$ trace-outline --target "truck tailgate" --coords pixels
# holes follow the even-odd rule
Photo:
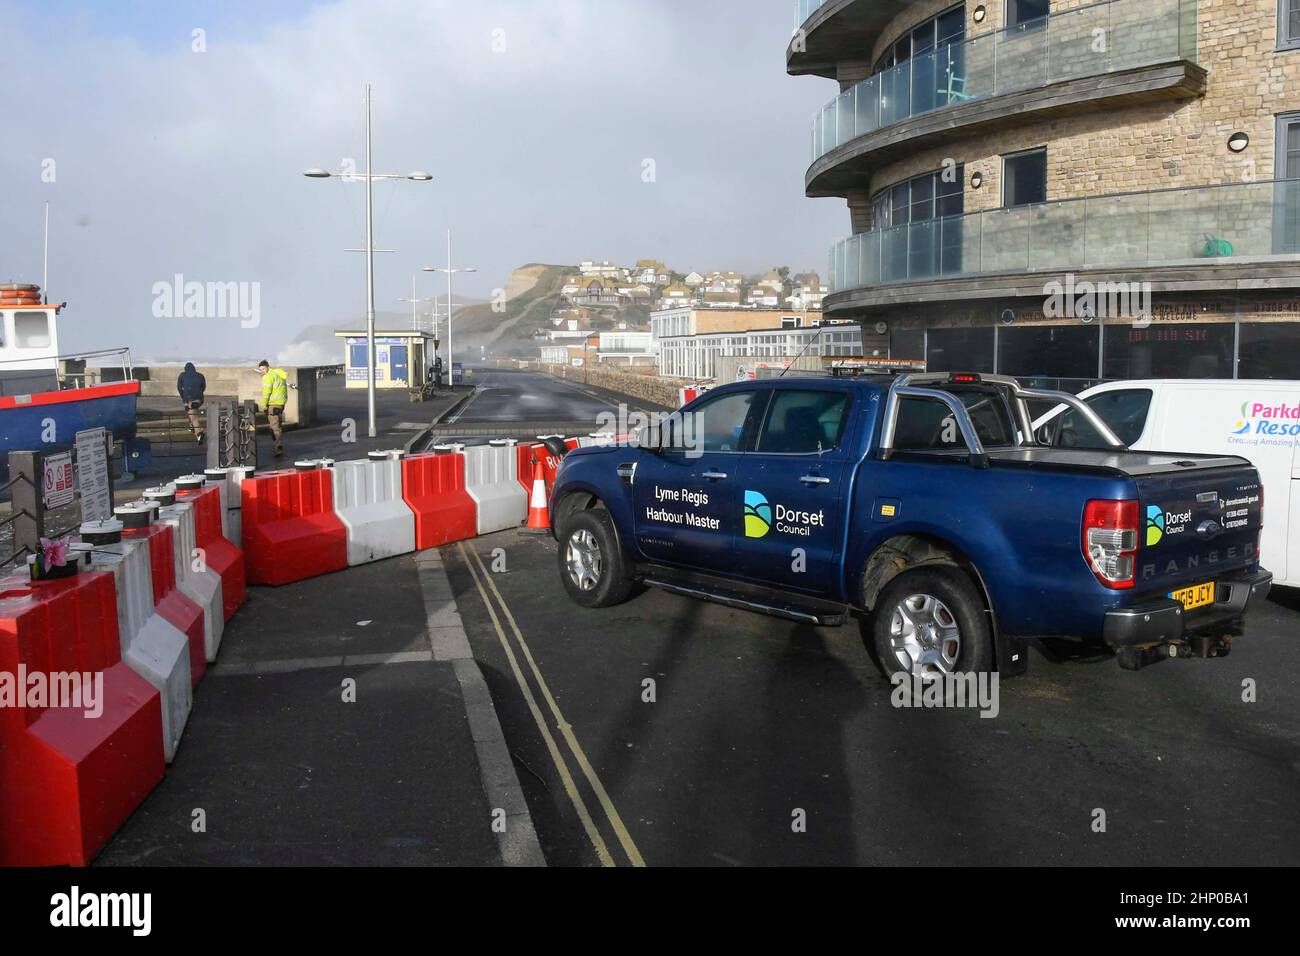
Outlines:
[[[1142,592],[1169,592],[1212,582],[1217,576],[1251,567],[1258,562],[1257,548],[1262,522],[1262,497],[1260,480],[1255,469],[1244,463],[1207,468],[1203,460],[1200,468],[1136,476],[1143,529],[1139,536],[1137,587]]]

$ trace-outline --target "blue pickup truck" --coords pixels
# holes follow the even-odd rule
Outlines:
[[[1132,670],[1171,656],[1226,656],[1250,606],[1267,595],[1272,576],[1257,563],[1263,506],[1260,478],[1248,461],[1237,457],[1129,451],[1087,405],[1067,393],[1028,389],[1004,375],[916,373],[845,380],[808,377],[738,383],[711,390],[629,444],[575,449],[562,460],[550,502],[562,583],[574,602],[592,608],[620,604],[644,585],[816,625],[859,619],[869,649],[886,676],[904,672],[923,678],[963,672],[1023,673],[1031,638],[1074,638],[1112,647],[1121,666]],[[1067,404],[1090,422],[1110,447],[1092,450],[1037,444],[1030,409],[1041,403]]]

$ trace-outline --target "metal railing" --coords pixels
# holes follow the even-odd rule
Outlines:
[[[131,381],[135,375],[129,348],[123,348],[64,353],[53,356],[0,360],[0,372],[5,372],[8,366],[10,372],[29,373],[31,381],[53,377],[59,390],[85,387],[104,383],[103,369],[116,367],[122,375],[109,381]],[[33,390],[23,385],[23,379],[7,384],[0,382],[0,395],[13,394],[16,387],[26,388],[19,394],[25,394]],[[116,357],[118,362],[102,363],[92,369],[88,364],[89,359],[102,359]],[[51,364],[49,368],[11,369],[18,365],[31,365],[38,362]]]
[[[1083,77],[1096,76],[1180,59],[1195,60],[1197,0],[1108,0],[1057,13],[1021,25],[942,45],[873,76],[848,89],[813,116],[812,157],[813,161],[853,139],[909,118],[950,106]]]
[[[859,234],[834,244],[830,258],[830,288],[835,292],[893,282],[966,275],[1037,271],[1063,272],[1101,267],[1129,267],[1228,259],[1292,256],[1300,252],[1300,179],[1237,183],[1093,196],[957,215]]]

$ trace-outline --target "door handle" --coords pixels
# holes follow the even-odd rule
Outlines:
[[[800,477],[800,481],[808,485],[825,485],[830,483],[831,479],[827,477],[809,474]]]
[[[727,473],[708,471],[702,473],[702,477],[711,480],[719,480],[727,478]]]

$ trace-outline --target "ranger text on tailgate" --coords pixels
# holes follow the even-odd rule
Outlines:
[[[641,584],[808,623],[837,624],[856,616],[883,671],[924,676],[997,669],[1005,676],[1023,671],[1031,638],[1068,637],[1107,644],[1130,670],[1170,656],[1225,656],[1250,606],[1267,594],[1272,578],[1257,562],[1263,507],[1260,479],[1249,462],[1238,457],[1129,451],[1088,407],[1066,393],[1025,389],[1010,377],[923,373],[853,379],[785,378],[724,386],[702,395],[661,428],[644,430],[636,444],[574,449],[560,464],[551,499],[563,584],[576,603],[597,608],[625,601]],[[1065,402],[1088,420],[1111,448],[1048,448],[1035,442],[1028,403]]]

